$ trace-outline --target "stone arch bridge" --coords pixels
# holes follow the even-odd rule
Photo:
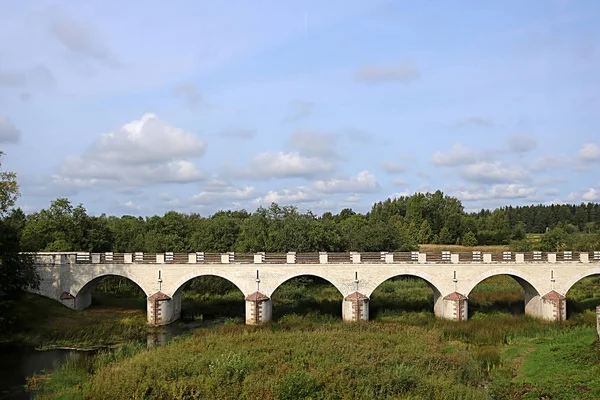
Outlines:
[[[488,253],[480,252],[456,253],[383,252],[377,253],[293,253],[280,254],[264,253],[251,254],[229,253],[224,254],[204,253],[177,254],[116,253],[35,253],[36,264],[41,277],[40,289],[36,293],[52,298],[73,309],[82,310],[91,305],[91,294],[101,277],[110,275],[128,278],[139,286],[146,294],[148,324],[165,325],[179,319],[181,312],[181,293],[186,283],[199,276],[211,275],[221,277],[235,284],[246,298],[246,324],[256,324],[270,320],[272,308],[271,295],[281,284],[294,277],[308,275],[323,278],[335,286],[343,296],[342,311],[343,319],[347,321],[369,320],[369,296],[384,281],[397,276],[413,276],[423,278],[434,291],[434,314],[441,318],[465,321],[468,317],[468,297],[473,288],[484,279],[497,275],[510,275],[524,288],[525,314],[545,320],[562,320],[566,318],[566,294],[573,285],[583,278],[600,273],[600,252],[581,253],[571,252]]]

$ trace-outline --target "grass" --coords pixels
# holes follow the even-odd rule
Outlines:
[[[497,276],[482,281],[469,296],[470,321],[458,322],[436,319],[433,314],[433,296],[431,288],[422,279],[405,277],[387,280],[371,296],[371,321],[366,323],[341,323],[341,296],[333,286],[321,280],[303,277],[288,281],[273,294],[273,322],[257,327],[243,325],[243,296],[236,289],[210,281],[200,282],[184,292],[183,310],[192,318],[230,318],[225,323],[202,328],[177,338],[165,346],[151,350],[137,345],[126,345],[114,353],[102,352],[89,360],[81,359],[69,361],[53,373],[33,377],[29,383],[39,399],[70,398],[189,399],[193,398],[246,399],[515,399],[600,399],[600,351],[595,328],[595,305],[599,303],[600,279],[593,277],[580,281],[567,293],[573,313],[562,324],[538,321],[523,314],[523,290],[511,277]],[[73,318],[82,313],[64,309]],[[99,306],[88,311],[97,312],[103,308]]]
[[[132,305],[140,305],[137,299],[112,299],[108,296],[95,295],[96,302],[88,309],[81,311],[74,311],[59,304],[55,301],[42,296],[26,293],[16,305],[14,312],[27,317],[21,319],[17,330],[4,336],[3,340],[13,341],[35,346],[39,348],[66,347],[90,349],[145,339],[149,329],[146,320],[146,308],[132,307]]]

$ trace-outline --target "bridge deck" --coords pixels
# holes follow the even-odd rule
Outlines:
[[[543,263],[566,262],[600,262],[600,251],[584,252],[565,251],[561,252],[484,252],[480,251],[466,252],[444,252],[355,252],[333,253],[324,252],[314,253],[298,253],[294,252],[282,253],[237,253],[233,252],[225,253],[207,253],[203,252],[187,253],[145,253],[141,252],[129,253],[115,253],[111,252],[95,253],[72,252],[68,253],[36,253],[46,263],[61,263],[61,257],[67,257],[74,258],[75,263],[86,264],[129,264],[133,263],[148,264],[329,264],[359,264],[363,263],[376,264],[381,263],[424,264],[503,263]]]

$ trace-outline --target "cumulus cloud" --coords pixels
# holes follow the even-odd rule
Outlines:
[[[463,178],[469,181],[484,183],[509,183],[527,181],[529,177],[522,167],[514,166],[507,166],[499,162],[480,162],[463,167],[461,173]]]
[[[67,157],[59,168],[61,178],[68,180],[86,180],[91,182],[108,181],[117,182],[129,186],[142,186],[155,183],[184,183],[197,181],[203,179],[203,175],[194,163],[184,158],[203,156],[206,147],[205,143],[189,132],[176,128],[152,114],[145,114],[141,119],[133,121],[112,132],[104,134],[86,151],[82,155]]]
[[[0,114],[0,143],[2,144],[17,143],[20,139],[21,133],[11,121],[4,115]]]
[[[315,157],[308,157],[300,155],[298,152],[264,152],[259,154],[252,159],[249,170],[240,174],[246,177],[251,178],[267,179],[272,178],[312,178],[331,173],[334,169],[334,164],[330,161]]]
[[[581,161],[588,162],[596,162],[600,161],[600,146],[595,143],[586,143],[581,147],[579,151],[578,156]]]
[[[372,64],[365,64],[359,67],[355,73],[355,80],[359,82],[371,85],[386,83],[402,83],[406,84],[419,78],[420,76],[420,72],[417,66],[410,61],[402,61],[396,65],[388,66],[383,66]]]
[[[290,137],[289,144],[291,148],[300,152],[300,154],[319,157],[333,157],[335,154],[336,140],[336,136],[315,131],[300,131],[295,133]]]
[[[312,187],[316,191],[322,193],[370,193],[380,191],[380,186],[376,179],[376,177],[367,171],[362,171],[355,176],[348,179],[340,179],[320,180],[315,182]]]
[[[457,143],[446,153],[441,152],[437,152],[433,155],[431,160],[434,165],[440,166],[453,167],[468,164],[474,163],[477,159],[477,155],[472,151],[461,144]]]
[[[537,147],[537,142],[534,136],[526,133],[520,133],[518,134],[514,134],[508,137],[508,144],[509,148],[512,152],[519,153],[523,153],[531,151]]]
[[[195,205],[202,205],[200,206],[208,205],[221,204],[224,202],[230,202],[234,201],[247,200],[255,196],[256,196],[256,189],[251,186],[238,187],[234,186],[229,186],[217,189],[213,188],[209,188],[196,194],[191,197],[190,202]]]
[[[284,118],[283,122],[291,122],[300,120],[309,117],[313,111],[314,103],[309,101],[299,100],[294,100],[289,103],[287,113]]]
[[[600,191],[593,188],[590,188],[582,194],[581,198],[585,201],[592,202],[600,201]]]
[[[255,204],[270,204],[274,202],[277,203],[302,203],[315,201],[317,198],[314,192],[313,192],[307,188],[301,187],[292,190],[284,189],[280,190],[270,191],[265,195],[261,197],[256,198],[254,201]]]
[[[518,184],[497,184],[499,185],[494,185],[490,188],[484,188],[486,187],[472,189],[470,190],[458,191],[456,195],[460,200],[465,201],[487,200],[492,199],[512,199],[527,198],[535,195],[537,189]]]
[[[207,145],[190,132],[175,127],[165,121],[161,120],[155,115],[150,113],[144,115],[139,119],[126,124],[118,130],[102,135],[87,153],[93,158],[107,163],[130,164],[137,164],[167,161],[184,157],[203,156]]]

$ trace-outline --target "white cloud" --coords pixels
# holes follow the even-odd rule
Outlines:
[[[585,162],[596,162],[600,161],[600,146],[595,143],[585,143],[580,149],[578,155],[579,155],[579,159]]]
[[[563,164],[562,160],[557,157],[553,155],[545,155],[537,158],[533,163],[530,169],[535,172],[540,172],[549,171],[558,168]]]
[[[0,113],[0,143],[5,144],[12,143],[16,143],[20,140],[20,136],[21,136],[20,132],[12,122],[5,116]]]
[[[373,85],[375,84],[400,82],[405,84],[420,78],[420,72],[417,66],[413,63],[409,61],[403,61],[398,64],[393,66],[382,66],[371,64],[364,64],[358,68],[355,74],[355,81]]]
[[[433,164],[440,166],[444,166],[451,167],[468,164],[474,163],[477,159],[477,155],[469,149],[459,143],[453,145],[450,151],[446,153],[439,152],[439,151],[434,154],[431,160]]]
[[[298,189],[292,190],[285,189],[276,191],[270,191],[264,196],[256,198],[254,201],[255,204],[270,204],[274,202],[277,203],[301,203],[314,201],[318,198],[308,189],[303,187],[299,187]]]
[[[361,201],[362,200],[362,196],[358,194],[354,194],[347,197],[346,197],[344,201],[350,203],[357,203]]]
[[[331,179],[327,181],[321,180],[315,182],[312,187],[316,191],[322,193],[370,193],[380,191],[380,186],[377,181],[375,176],[366,171],[362,171],[355,176],[348,179]]]
[[[500,185],[495,185],[490,188],[483,187],[470,190],[458,191],[456,195],[460,200],[465,201],[487,200],[494,199],[509,199],[528,198],[536,194],[536,189],[534,188],[518,184],[498,184]]]
[[[334,135],[322,133],[314,131],[300,131],[293,134],[290,138],[289,144],[291,148],[298,151],[302,154],[310,156],[325,157],[329,157],[334,156],[335,152],[336,137]]]
[[[290,178],[294,177],[313,178],[325,174],[331,173],[334,169],[334,165],[332,162],[315,157],[305,157],[296,152],[287,153],[279,151],[280,152],[266,152],[259,154],[252,159],[249,171],[241,174],[250,178]]]
[[[406,185],[406,181],[400,178],[394,178],[392,182],[393,184],[398,186],[402,186]]]
[[[593,188],[590,188],[585,192],[581,195],[582,200],[590,202],[600,201],[600,191]]]
[[[529,152],[537,147],[537,142],[534,136],[526,133],[518,133],[512,135],[508,137],[508,142],[509,148],[512,152],[521,153]]]
[[[397,164],[392,162],[384,161],[381,165],[384,170],[390,173],[401,173],[405,171],[405,170],[404,166]]]
[[[575,192],[571,192],[568,196],[567,199],[568,201],[572,201],[576,200],[579,196],[579,194]]]
[[[190,132],[174,127],[167,122],[159,119],[156,115],[149,113],[144,115],[139,119],[126,124],[118,130],[109,133],[103,134],[86,154],[92,158],[103,162],[122,164],[140,164],[152,162],[164,162],[184,157],[203,156],[207,145]]]
[[[198,156],[203,155],[206,144],[190,133],[174,127],[152,114],[146,114],[139,120],[132,121],[116,131],[104,134],[82,155],[69,157],[64,160],[59,169],[61,178],[65,182],[89,181],[98,184],[110,182],[129,187],[163,183],[184,183],[202,180],[203,175],[194,163],[183,158],[187,156]]]
[[[529,177],[524,169],[515,165],[511,166],[506,166],[499,162],[478,162],[478,163],[466,166],[462,169],[461,174],[464,179],[475,182],[488,183],[498,183],[519,182],[529,180]]]
[[[256,189],[251,186],[239,187],[229,186],[216,190],[206,190],[193,195],[190,200],[192,204],[201,206],[206,205],[221,204],[227,201],[232,201],[247,200],[256,195]]]

